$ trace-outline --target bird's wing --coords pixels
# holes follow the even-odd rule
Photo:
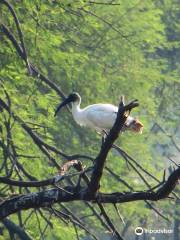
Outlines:
[[[86,116],[87,120],[91,122],[92,126],[92,127],[102,129],[110,129],[113,125],[116,118],[117,113],[118,109],[116,106],[109,104],[96,104],[89,106],[86,110]]]
[[[93,111],[104,112],[109,112],[111,113],[116,112],[117,114],[118,110],[118,107],[115,106],[111,104],[103,104],[99,103],[101,104],[94,104],[89,106],[84,109],[84,110],[88,111],[92,111],[93,109]]]

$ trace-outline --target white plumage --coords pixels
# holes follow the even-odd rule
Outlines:
[[[116,119],[118,110],[118,107],[111,104],[104,104],[102,103],[90,105],[82,109],[80,107],[81,102],[81,98],[79,94],[77,93],[72,93],[59,105],[55,113],[55,116],[62,107],[71,102],[72,102],[72,114],[75,121],[81,126],[89,127],[94,129],[99,132],[103,132],[103,130],[107,131],[111,129]],[[135,132],[142,133],[143,128],[143,124],[137,119],[134,118],[130,116],[128,116],[124,128],[124,130],[128,130],[128,129]]]

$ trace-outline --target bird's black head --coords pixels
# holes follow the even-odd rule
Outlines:
[[[80,95],[78,93],[74,92],[70,94],[67,99],[70,99],[67,101],[72,102],[79,102],[80,100]]]
[[[80,104],[81,98],[79,94],[75,92],[74,92],[70,94],[58,107],[55,112],[55,115],[53,116],[56,116],[58,112],[59,112],[61,108],[71,102],[74,103]]]

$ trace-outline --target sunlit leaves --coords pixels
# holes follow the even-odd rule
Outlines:
[[[170,57],[177,52],[179,45],[178,39],[180,26],[178,18],[178,1],[165,0],[163,5],[158,1],[149,0],[145,1],[118,1],[121,5],[114,6],[89,4],[85,1],[52,1],[27,0],[23,1],[11,1],[21,24],[29,60],[62,89],[66,95],[75,90],[82,95],[82,107],[95,103],[104,102],[118,104],[120,94],[125,96],[127,102],[138,97],[140,104],[139,108],[131,114],[138,117],[145,125],[143,135],[137,135],[130,133],[124,133],[119,139],[117,143],[130,154],[146,169],[161,179],[164,166],[164,162],[158,149],[159,144],[167,146],[171,140],[161,131],[153,132],[152,129],[154,121],[161,123],[171,134],[176,130],[179,116],[179,74],[178,53],[172,62]],[[4,36],[1,41],[0,58],[0,80],[10,97],[11,101],[11,110],[23,119],[44,141],[61,149],[68,154],[82,153],[95,157],[100,150],[101,138],[94,131],[78,126],[72,118],[71,114],[65,109],[54,119],[54,110],[61,100],[57,94],[37,77],[29,76],[24,63],[18,56],[11,43]],[[21,127],[16,121],[12,126],[12,138],[16,145],[16,150],[19,155],[25,152],[27,156],[32,156],[32,158],[21,156],[18,159],[28,172],[40,180],[57,173],[51,162],[42,153],[25,131]],[[126,164],[125,160],[113,150],[108,156],[107,165],[137,190],[143,190],[145,186],[134,171]],[[47,239],[73,239],[75,235],[73,225],[66,226],[54,218],[54,230],[47,231]],[[122,207],[122,212],[127,219],[136,218],[137,223],[140,217],[147,218],[150,210],[142,203],[132,203]],[[117,183],[106,170],[101,181],[101,190],[105,192],[116,191],[129,191],[122,183]],[[18,39],[17,31],[11,15],[2,7],[2,20]],[[27,226],[29,232],[34,238],[39,239],[35,215]],[[76,213],[83,212],[89,214],[88,210],[77,204],[72,206]],[[6,140],[7,133],[3,124],[0,139]],[[51,153],[60,165],[65,161],[58,155]],[[113,219],[119,219],[111,207],[107,207]],[[90,218],[89,223],[100,229],[100,224]],[[1,123],[3,123],[8,114],[4,112],[0,116]],[[7,101],[3,88],[0,87],[0,96]],[[151,178],[146,176],[150,184],[156,184]],[[89,166],[93,163],[83,160],[84,165]],[[0,159],[4,158],[1,150]],[[28,180],[22,172],[23,179]],[[26,218],[26,212],[22,216]],[[46,224],[42,222],[42,228]]]

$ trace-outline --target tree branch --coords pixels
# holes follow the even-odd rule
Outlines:
[[[98,192],[95,196],[90,193],[85,190],[87,189],[81,188],[77,193],[77,188],[73,186],[72,187],[68,186],[64,188],[64,191],[58,188],[54,188],[52,189],[39,192],[31,193],[26,195],[22,195],[6,200],[0,204],[0,218],[1,220],[9,215],[22,210],[33,208],[37,208],[50,206],[55,203],[60,202],[67,202],[79,200],[91,201],[101,203],[120,203],[136,201],[141,200],[146,200],[157,201],[168,197],[168,195],[172,192],[180,178],[180,166],[171,174],[166,182],[155,192],[144,191],[138,192],[128,192],[102,193]]]
[[[29,62],[29,65],[31,69],[32,74],[40,79],[44,82],[60,96],[61,96],[62,99],[65,99],[66,96],[65,95],[59,87],[52,81],[46,77],[36,68]],[[14,36],[5,25],[1,23],[1,27],[2,31],[11,42],[15,48],[18,54],[22,59],[24,61],[26,61],[22,47],[19,45],[15,37]]]
[[[104,143],[103,143],[99,154],[95,160],[94,170],[93,171],[89,185],[89,192],[90,190],[91,194],[95,194],[99,188],[100,179],[101,179],[105,163],[107,156],[109,151],[113,145],[114,141],[118,138],[119,134],[120,130],[121,131],[128,116],[127,112],[130,112],[132,108],[134,108],[138,106],[139,105],[137,101],[138,100],[135,100],[131,102],[127,105],[124,104],[124,100],[122,97],[120,102],[116,120],[113,127],[112,128],[106,138]]]
[[[24,240],[32,240],[32,239],[21,227],[17,225],[13,222],[8,219],[4,219],[2,222],[4,225],[9,231],[14,233],[18,235],[19,237],[19,239]]]

